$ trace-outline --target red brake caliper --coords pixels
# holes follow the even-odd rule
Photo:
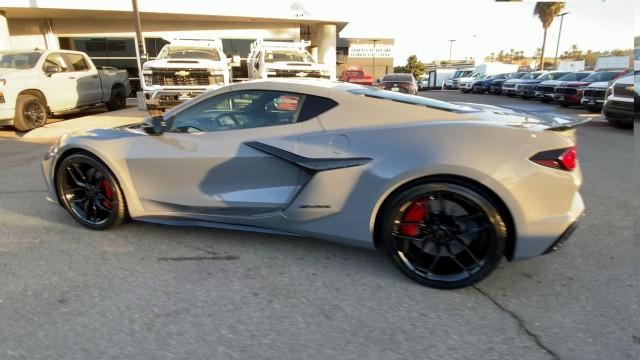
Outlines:
[[[405,211],[402,216],[402,223],[399,227],[399,231],[402,235],[407,236],[417,236],[420,232],[420,226],[425,219],[426,211],[426,203],[423,199],[418,201],[414,201]]]
[[[104,191],[105,197],[106,198],[103,202],[103,206],[108,209],[112,209],[112,201],[113,191],[111,186],[108,180],[107,179],[103,179],[101,183],[101,186]]]

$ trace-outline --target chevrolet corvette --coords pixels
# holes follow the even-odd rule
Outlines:
[[[504,256],[509,261],[533,257],[554,251],[570,236],[585,208],[579,190],[582,179],[576,152],[576,121],[521,112],[512,109],[478,104],[451,103],[359,85],[315,79],[250,81],[226,86],[179,105],[160,116],[149,117],[141,124],[111,129],[97,129],[62,136],[44,158],[43,171],[50,200],[61,205],[80,224],[95,231],[111,228],[130,219],[166,224],[237,229],[325,239],[386,252],[397,267],[412,280],[434,288],[450,289],[474,285],[493,271]]]

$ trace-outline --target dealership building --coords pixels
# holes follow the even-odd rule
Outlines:
[[[194,38],[221,38],[226,56],[240,55],[243,66],[234,69],[234,79],[246,78],[246,60],[251,44],[257,39],[280,41],[310,41],[309,50],[320,63],[337,65],[329,67],[334,77],[338,69],[352,63],[356,64],[376,62],[376,76],[384,69],[393,70],[385,62],[388,58],[389,38],[377,43],[377,62],[356,39],[338,40],[339,33],[348,23],[331,14],[340,13],[315,1],[294,1],[271,0],[267,2],[222,0],[204,2],[195,0],[171,1],[137,0],[145,49],[149,59],[153,59],[168,39],[185,37]],[[85,51],[98,66],[110,66],[127,70],[133,83],[138,78],[137,47],[134,18],[131,0],[87,0],[79,1],[57,0],[3,0],[0,10],[0,49],[67,49]],[[348,48],[353,43],[354,49]]]

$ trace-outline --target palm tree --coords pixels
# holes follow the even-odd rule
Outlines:
[[[544,70],[544,53],[546,45],[547,31],[549,27],[552,23],[555,17],[559,15],[566,4],[563,2],[536,2],[533,13],[534,16],[538,16],[542,24],[544,30],[543,41],[540,57],[540,70]]]

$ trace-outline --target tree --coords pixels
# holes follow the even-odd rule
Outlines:
[[[418,78],[425,73],[426,67],[426,65],[420,61],[418,59],[416,55],[410,55],[407,59],[407,64],[403,67],[404,69],[403,73],[404,72],[408,73],[412,73],[415,78]]]
[[[544,70],[544,53],[546,45],[547,31],[549,27],[552,23],[555,17],[559,15],[566,4],[563,2],[536,2],[533,13],[534,16],[538,16],[542,24],[544,30],[543,41],[541,49],[540,62],[540,70]]]

